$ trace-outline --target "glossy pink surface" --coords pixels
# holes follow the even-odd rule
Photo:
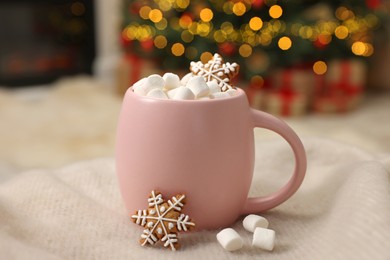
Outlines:
[[[186,194],[187,202],[183,212],[189,215],[196,223],[198,229],[212,229],[229,226],[242,214],[259,212],[277,206],[291,196],[299,187],[303,180],[306,169],[306,159],[303,146],[296,134],[282,121],[268,114],[250,109],[245,93],[239,88],[237,96],[225,99],[185,101],[175,100],[160,100],[136,95],[129,89],[125,96],[119,120],[116,148],[116,165],[121,193],[129,214],[133,214],[135,210],[147,208],[147,198],[152,190],[161,191],[166,199],[180,193]],[[268,128],[281,134],[292,146],[296,160],[296,168],[289,182],[278,192],[262,198],[247,198],[252,179],[254,163],[254,145],[253,130],[254,126]]]

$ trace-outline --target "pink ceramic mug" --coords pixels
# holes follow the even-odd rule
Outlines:
[[[236,96],[230,98],[209,100],[163,100],[136,95],[130,88],[125,95],[118,126],[116,146],[116,165],[121,193],[129,214],[133,214],[135,210],[147,208],[147,198],[152,190],[159,190],[167,200],[177,194],[185,194],[188,199],[183,211],[195,221],[197,229],[212,229],[226,227],[234,223],[240,215],[264,211],[273,208],[286,200],[295,193],[303,181],[306,169],[306,158],[304,148],[298,137],[289,126],[282,121],[266,113],[250,109],[244,90],[238,89]],[[277,192],[268,196],[256,198],[247,198],[252,179],[254,164],[254,140],[253,127],[262,127],[276,132],[286,139],[295,154],[295,170],[288,183]]]

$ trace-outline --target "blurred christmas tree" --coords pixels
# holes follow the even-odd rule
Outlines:
[[[358,56],[363,58],[371,56],[374,52],[372,32],[380,27],[382,20],[385,16],[385,8],[381,0],[365,0],[324,1],[302,0],[290,1],[262,0],[211,0],[207,1],[169,0],[139,1],[125,0],[123,21],[122,42],[126,52],[145,57],[158,59],[167,70],[187,67],[191,60],[207,61],[213,52],[219,52],[228,60],[238,62],[241,66],[242,76],[248,80],[254,77],[264,77],[272,69],[317,62],[313,69],[318,74],[325,73],[327,61],[334,59],[344,59]]]

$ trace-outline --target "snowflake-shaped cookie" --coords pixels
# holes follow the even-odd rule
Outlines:
[[[174,251],[180,247],[178,240],[177,233],[180,231],[186,231],[196,226],[189,217],[190,216],[180,213],[185,203],[185,195],[181,194],[173,197],[165,203],[161,193],[157,191],[152,191],[148,199],[149,208],[145,210],[139,210],[131,217],[133,222],[144,227],[145,227],[140,242],[143,247],[147,244],[153,245],[160,240],[163,242],[165,247],[169,247]]]
[[[230,89],[234,89],[234,87],[230,84],[230,80],[235,77],[238,73],[239,69],[239,65],[236,63],[224,63],[223,59],[220,55],[216,53],[211,60],[204,64],[200,61],[196,62],[190,62],[190,69],[194,75],[202,76],[207,82],[213,81],[211,80],[216,80],[220,88],[224,92]]]

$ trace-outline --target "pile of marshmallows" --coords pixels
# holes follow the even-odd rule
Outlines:
[[[186,100],[201,100],[226,98],[230,97],[236,94],[236,89],[230,89],[223,93],[216,80],[213,80],[206,82],[202,76],[197,76],[189,73],[180,80],[179,76],[173,73],[166,73],[161,77],[160,75],[154,74],[140,80],[133,85],[132,88],[134,92],[139,95],[161,99]]]
[[[243,225],[246,230],[253,233],[252,247],[253,246],[266,250],[272,251],[274,247],[275,239],[275,231],[267,228],[269,224],[268,220],[263,217],[255,215],[248,215],[243,221]],[[231,228],[227,228],[220,231],[217,235],[217,239],[223,248],[229,251],[234,251],[243,248],[243,240],[239,234],[235,230]]]

